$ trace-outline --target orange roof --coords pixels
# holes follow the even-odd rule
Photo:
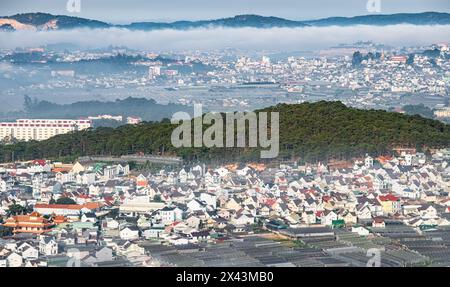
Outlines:
[[[101,207],[102,206],[101,203],[97,202],[89,202],[81,205],[77,204],[37,204],[36,203],[35,208],[40,208],[59,209],[65,209],[80,210],[84,208],[91,209],[96,209]]]
[[[24,222],[37,223],[41,223],[47,220],[39,215],[38,217],[29,215],[17,215],[7,219],[7,222]]]
[[[4,226],[11,227],[30,227],[34,228],[43,227],[48,227],[52,225],[51,223],[43,223],[38,225],[25,223],[19,223],[19,222],[14,225],[14,226],[4,224],[6,225]]]
[[[52,172],[56,173],[61,172],[68,172],[72,170],[72,168],[56,167],[52,169]]]
[[[46,218],[42,217],[39,213],[35,212],[34,212],[29,215],[18,215],[8,218],[3,226],[12,227],[45,227],[53,225]]]
[[[376,159],[383,164],[393,159],[391,156],[380,156]]]
[[[265,164],[254,163],[250,163],[249,165],[248,163],[248,166],[258,171],[262,171],[266,169],[266,168]]]
[[[53,222],[58,223],[63,223],[67,221],[66,217],[61,215],[58,215],[53,217]]]
[[[238,166],[237,164],[228,164],[230,165],[225,165],[225,168],[229,170],[234,172],[235,171],[237,170]]]

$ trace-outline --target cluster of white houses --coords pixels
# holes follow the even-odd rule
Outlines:
[[[401,239],[401,232],[411,232],[423,239],[423,230],[450,230],[450,150],[440,150],[429,157],[415,152],[394,157],[366,157],[340,167],[320,163],[311,165],[283,164],[276,168],[270,168],[262,164],[239,165],[235,164],[215,167],[195,166],[148,172],[130,170],[126,163],[112,165],[96,162],[68,164],[55,163],[43,160],[0,165],[0,214],[3,218],[3,228],[12,228],[15,240],[29,236],[46,234],[59,244],[59,254],[68,255],[70,246],[82,249],[92,243],[92,249],[81,260],[90,264],[103,264],[97,252],[114,252],[115,260],[126,259],[140,265],[155,263],[142,247],[157,242],[166,246],[196,245],[200,242],[215,243],[245,235],[261,233],[288,236],[306,232],[317,235],[319,231],[336,242],[334,229],[371,239],[394,233]],[[10,215],[9,209],[17,204],[27,208],[25,214]],[[98,247],[106,245],[111,249],[100,251]]]

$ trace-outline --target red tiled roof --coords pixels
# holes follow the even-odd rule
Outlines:
[[[332,198],[329,196],[323,196],[322,199],[323,202],[327,202]]]
[[[398,201],[399,199],[399,197],[397,197],[391,194],[388,194],[384,196],[379,196],[380,201]]]
[[[37,164],[43,166],[47,165],[46,164],[46,161],[44,160],[35,160],[34,159],[33,164]]]
[[[374,221],[376,223],[383,223],[384,221],[384,219],[380,218],[375,218]]]
[[[268,199],[265,201],[265,205],[266,204],[270,206],[274,205],[276,203],[276,199]]]

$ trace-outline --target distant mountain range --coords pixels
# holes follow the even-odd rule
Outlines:
[[[0,17],[0,30],[8,31],[21,30],[51,30],[85,28],[109,28],[113,27],[124,28],[132,30],[142,30],[175,29],[180,30],[196,28],[217,27],[227,27],[238,28],[242,27],[265,28],[281,27],[336,26],[367,25],[373,25],[377,26],[401,24],[426,25],[443,25],[450,24],[450,13],[428,12],[422,13],[406,13],[386,15],[370,15],[351,17],[334,17],[315,20],[299,21],[291,20],[275,17],[270,17],[255,15],[240,15],[228,18],[210,20],[190,21],[178,21],[169,23],[157,22],[139,22],[123,25],[117,25],[90,19],[61,15],[55,15],[44,13],[32,13],[18,14],[11,16]]]

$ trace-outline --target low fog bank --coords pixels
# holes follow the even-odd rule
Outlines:
[[[13,49],[19,47],[34,47],[48,44],[69,43],[77,44],[82,48],[99,48],[111,45],[116,46],[125,46],[135,49],[158,51],[177,51],[194,49],[199,50],[209,50],[225,48],[232,48],[248,50],[270,50],[287,51],[299,49],[306,50],[320,49],[343,43],[352,43],[356,41],[371,41],[388,45],[399,46],[425,45],[448,41],[450,33],[450,25],[424,26],[408,25],[377,26],[327,27],[285,28],[258,29],[254,28],[206,28],[186,30],[131,31],[126,29],[113,28],[109,29],[86,29],[43,31],[36,32],[30,31],[0,32],[0,48]]]

